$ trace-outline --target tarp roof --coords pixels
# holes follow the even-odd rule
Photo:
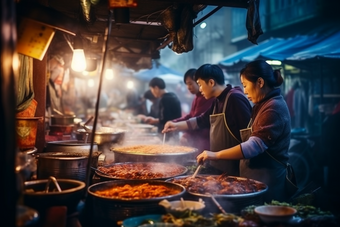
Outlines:
[[[278,60],[295,65],[298,65],[305,61],[317,58],[336,59],[340,59],[340,30],[332,32],[324,33],[317,33],[310,35],[300,35],[286,39],[280,38],[271,38],[260,43],[256,46],[252,46],[228,56],[220,61],[219,65],[228,69],[239,68],[241,64],[243,65],[251,61],[258,59]]]
[[[182,81],[182,74],[178,72],[177,71],[167,67],[156,61],[153,61],[151,69],[143,70],[140,71],[134,74],[135,78],[136,78],[143,81],[149,81],[153,78],[156,77],[160,77],[161,79],[163,75],[164,76],[166,77],[162,79],[166,80],[170,75],[172,76],[171,79],[175,78],[173,77],[178,77],[180,81],[181,79]]]

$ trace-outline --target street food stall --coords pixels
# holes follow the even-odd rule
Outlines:
[[[16,28],[15,19],[19,21],[18,40],[7,31],[12,40],[5,39],[9,51],[2,51],[10,61],[12,69],[4,71],[3,82],[2,95],[2,108],[1,116],[6,134],[1,140],[4,146],[4,161],[2,167],[6,184],[1,194],[5,197],[3,205],[7,211],[3,220],[11,226],[29,226],[33,227],[58,226],[62,227],[143,226],[265,226],[304,226],[321,222],[326,226],[337,226],[336,218],[331,213],[312,206],[310,201],[300,202],[306,197],[297,197],[295,201],[264,203],[262,197],[268,186],[256,180],[224,175],[207,176],[195,163],[196,148],[164,143],[153,126],[140,123],[126,112],[101,119],[100,104],[102,81],[107,61],[114,60],[134,69],[147,68],[153,59],[159,58],[159,50],[172,43],[172,49],[177,53],[189,52],[193,48],[191,40],[194,16],[208,4],[217,6],[215,10],[205,16],[203,20],[223,6],[244,8],[249,10],[248,21],[249,41],[254,43],[262,32],[258,19],[256,1],[190,1],[148,1],[51,1],[40,4],[26,1],[7,3],[13,12],[17,10],[18,14],[11,15],[13,20],[1,22],[10,25],[12,33]],[[99,78],[97,94],[93,116],[86,116],[82,118],[59,107],[59,95],[63,84],[58,84],[60,73],[69,70],[78,75],[84,65],[75,63],[73,59],[80,51],[82,44],[89,44],[83,50],[92,50],[96,60],[92,69],[98,69]],[[271,205],[289,212],[280,219],[271,220],[265,212],[275,210]],[[79,13],[80,8],[83,16],[80,23],[71,16]],[[55,54],[54,50],[63,50],[64,60]],[[18,78],[20,98],[13,88],[18,85],[13,78]],[[173,24],[180,18],[183,23],[176,29]],[[171,202],[175,202],[181,207],[174,208]],[[193,207],[190,203],[201,205],[197,209]],[[129,24],[130,18],[139,18]],[[56,89],[50,90],[47,84]],[[14,45],[18,41],[18,50]],[[8,64],[8,60],[1,65]]]

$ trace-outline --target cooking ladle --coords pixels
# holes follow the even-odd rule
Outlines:
[[[227,213],[222,207],[220,204],[215,198],[212,194],[209,194],[209,195],[215,204],[223,214],[227,214]]]
[[[53,111],[57,113],[59,115],[64,116],[64,114],[58,110],[54,108],[53,107]]]
[[[81,126],[84,128],[86,132],[91,133],[92,132],[91,128],[90,128],[86,125],[91,122],[94,117],[92,116]]]
[[[45,193],[48,193],[49,191],[49,186],[51,182],[53,182],[59,193],[60,192],[62,191],[55,177],[51,176],[48,178],[48,181],[45,188]]]
[[[192,174],[192,178],[195,178],[199,171],[202,166],[202,164],[198,165],[198,166],[193,175]]]
[[[199,164],[197,168],[192,176],[192,178],[195,178],[203,164],[203,161],[201,161],[197,164]]]

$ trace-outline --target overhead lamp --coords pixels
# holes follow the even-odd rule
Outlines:
[[[74,40],[73,51],[73,55],[72,60],[71,67],[74,71],[81,72],[85,70],[86,68],[86,61],[84,52],[83,45],[81,37],[77,35]]]
[[[114,78],[114,74],[113,69],[109,68],[108,67],[105,71],[105,78],[108,80],[112,80]]]
[[[271,65],[280,65],[283,63],[281,61],[277,60],[266,60],[267,63]]]
[[[129,80],[127,83],[127,88],[129,89],[133,89],[134,88],[134,84],[133,81]]]

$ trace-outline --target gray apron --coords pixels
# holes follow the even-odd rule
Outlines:
[[[229,128],[227,123],[227,119],[225,117],[225,110],[227,105],[228,99],[233,90],[232,88],[228,93],[225,101],[222,113],[215,114],[215,110],[214,108],[213,113],[210,117],[210,150],[214,152],[230,148],[241,143],[233,134]],[[210,160],[209,165],[217,170],[222,173],[225,173],[232,176],[239,176],[239,160]]]
[[[271,166],[275,166],[271,169],[258,167],[259,166],[256,161],[257,158],[253,158],[253,160],[249,159],[240,159],[240,177],[243,177],[260,181],[264,183],[268,186],[268,190],[264,196],[264,202],[271,202],[271,200],[285,201],[287,198],[286,194],[283,192],[285,172],[282,169],[281,165],[277,165],[276,161],[272,158],[266,159],[266,164],[271,164],[268,162],[272,162]],[[249,123],[247,128],[240,130],[241,137],[243,142],[247,141],[251,135],[252,129],[252,118]],[[252,169],[252,164],[258,165]],[[268,155],[266,151],[265,153],[260,155]],[[254,123],[257,121],[255,117]]]

